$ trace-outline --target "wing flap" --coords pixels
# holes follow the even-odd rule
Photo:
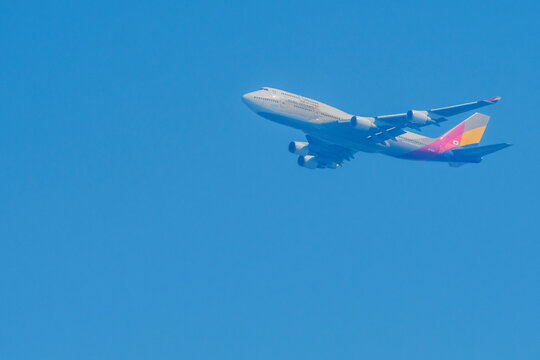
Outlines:
[[[308,140],[309,144],[309,154],[316,156],[319,163],[325,167],[335,167],[335,165],[341,165],[345,160],[349,160],[354,159],[354,155],[355,151],[339,145],[330,143],[326,141],[322,140],[311,135],[306,135],[306,139]]]

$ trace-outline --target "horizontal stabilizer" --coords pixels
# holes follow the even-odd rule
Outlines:
[[[481,158],[484,156],[503,149],[507,147],[511,146],[511,144],[505,143],[501,143],[499,144],[495,144],[483,146],[478,146],[462,148],[455,148],[452,150],[457,159],[463,159],[465,160],[470,159]]]

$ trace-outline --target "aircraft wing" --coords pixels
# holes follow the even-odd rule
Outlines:
[[[344,161],[353,159],[355,151],[342,146],[330,143],[310,135],[305,135],[309,143],[309,155],[315,156],[319,168],[334,168],[341,165]]]
[[[448,121],[447,117],[470,111],[482,107],[496,103],[502,98],[496,96],[495,98],[446,107],[439,108],[421,111],[411,110],[406,113],[378,116],[374,118],[378,121],[399,127],[408,127],[420,130],[421,127],[429,125],[435,125],[439,126],[439,122]]]

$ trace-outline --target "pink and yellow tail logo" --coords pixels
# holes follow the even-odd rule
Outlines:
[[[441,153],[446,151],[452,148],[475,144],[480,142],[489,120],[489,116],[480,113],[476,113],[437,139],[431,146],[439,147]]]
[[[421,160],[427,160],[445,152],[453,148],[476,144],[480,142],[490,117],[484,114],[476,113],[449,131],[438,138],[430,144],[405,155],[405,158]]]

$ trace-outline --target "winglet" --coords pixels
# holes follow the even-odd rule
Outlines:
[[[496,103],[501,100],[501,97],[496,97],[486,100],[488,102],[494,104],[492,103]]]

